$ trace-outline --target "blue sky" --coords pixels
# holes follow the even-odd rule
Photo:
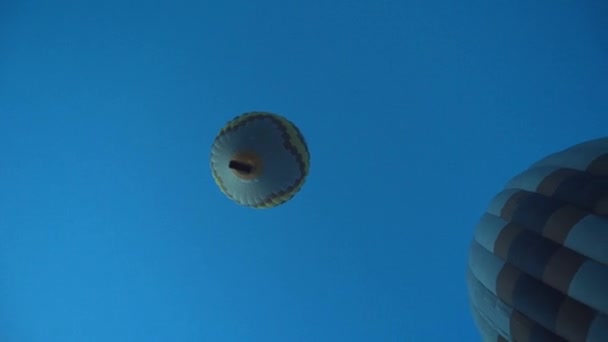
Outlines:
[[[0,8],[0,340],[12,342],[135,341],[474,341],[478,338],[468,310],[465,276],[467,251],[474,227],[490,199],[510,178],[540,157],[584,140],[606,135],[608,120],[608,4],[604,1],[359,1],[149,1],[47,2],[4,0]],[[312,156],[310,176],[301,192],[286,205],[265,212],[241,207],[226,199],[213,182],[209,168],[210,146],[216,133],[230,118],[253,109],[278,112],[297,124],[307,139]]]

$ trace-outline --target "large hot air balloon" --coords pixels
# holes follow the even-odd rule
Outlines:
[[[231,121],[219,132],[212,146],[211,157],[211,167],[213,176],[218,186],[224,194],[235,202],[242,205],[255,208],[268,208],[277,206],[291,199],[301,188],[309,172],[310,158],[308,148],[304,139],[298,128],[292,123],[283,117],[275,114],[263,112],[250,112],[237,117]]]
[[[484,341],[571,341],[608,342],[608,138],[602,138],[577,145],[542,159],[522,173],[511,179],[503,191],[494,197],[478,225],[470,248],[467,277],[470,303],[475,321]]]

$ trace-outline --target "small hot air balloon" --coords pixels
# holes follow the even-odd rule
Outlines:
[[[470,303],[474,319],[484,341],[569,341],[608,342],[608,137],[582,143],[544,158],[511,180],[502,192],[495,196],[476,228],[469,254],[467,283]]]
[[[235,202],[242,205],[255,208],[269,208],[277,206],[291,199],[301,188],[304,183],[309,171],[310,159],[309,150],[303,137],[299,130],[294,124],[283,117],[275,114],[264,112],[249,112],[235,118],[222,128],[214,141],[211,151],[211,170],[216,183],[224,194]]]

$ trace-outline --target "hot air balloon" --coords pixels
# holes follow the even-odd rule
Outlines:
[[[471,310],[478,329],[484,341],[571,341],[608,342],[608,137],[579,144],[544,158],[510,180],[504,190],[494,197],[477,226],[469,253],[467,280]]]
[[[291,122],[279,115],[266,112],[249,112],[235,118],[220,130],[213,143],[211,150],[211,168],[214,179],[221,191],[229,198],[240,205],[256,208],[271,208],[284,203],[292,198],[301,188],[309,172],[310,158],[308,147],[298,128]]]

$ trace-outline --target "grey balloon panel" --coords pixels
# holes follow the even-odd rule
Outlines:
[[[564,242],[564,245],[588,257],[606,265],[608,265],[608,231],[608,218],[590,214],[573,226]]]
[[[587,337],[587,342],[606,342],[608,334],[608,316],[604,314],[599,314],[594,320],[588,332]]]
[[[580,267],[572,280],[567,294],[588,305],[598,311],[604,313],[608,313],[608,267],[593,260],[587,259]]]
[[[491,322],[486,318],[481,316],[481,312],[470,303],[470,309],[473,315],[473,320],[481,336],[481,341],[486,342],[493,342],[512,341],[509,339],[505,338],[501,335],[489,324]]]
[[[497,282],[499,275],[505,264],[504,260],[493,254],[474,241],[469,250],[469,267],[472,273],[483,285],[486,288],[496,295],[497,287]]]
[[[481,284],[473,274],[469,268],[467,274],[467,282],[471,308],[474,314],[474,321],[482,333],[484,340],[497,341],[499,336],[501,336],[509,341],[511,340],[509,331],[512,308],[500,300],[494,294]]]

